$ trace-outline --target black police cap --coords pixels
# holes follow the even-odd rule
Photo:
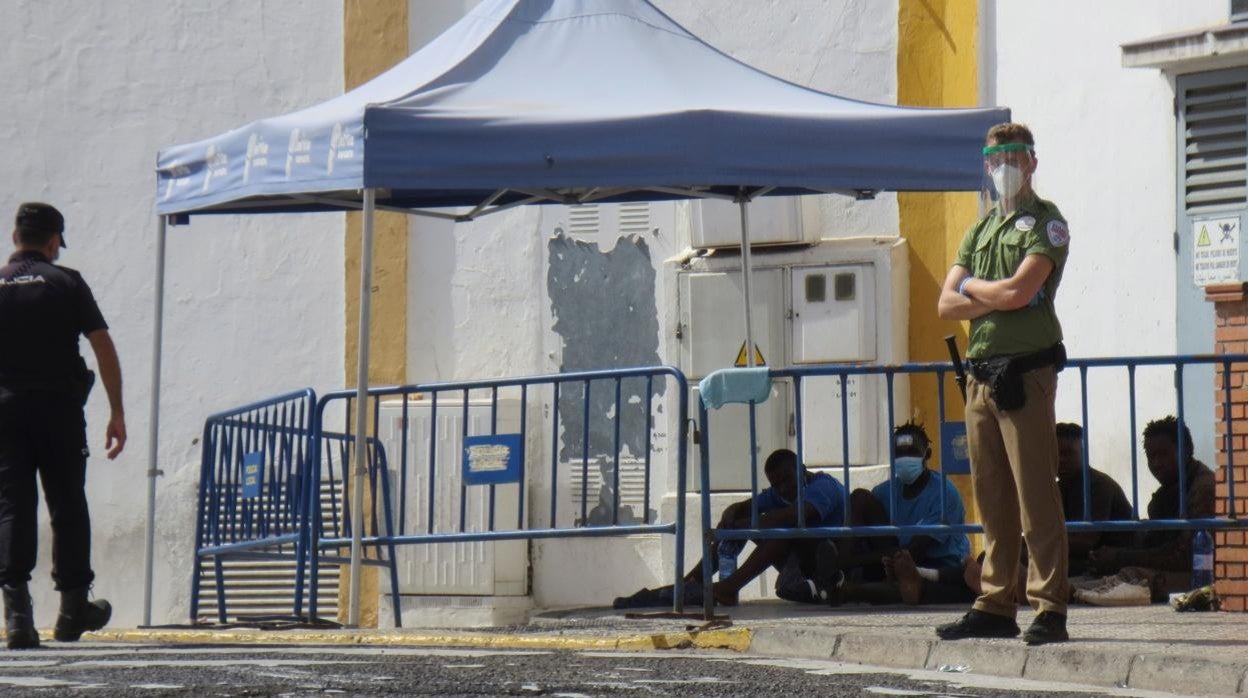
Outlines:
[[[27,202],[21,204],[18,208],[15,220],[15,227],[20,231],[26,231],[38,233],[55,233],[61,236],[60,247],[67,247],[64,236],[64,216],[52,205],[40,202]]]

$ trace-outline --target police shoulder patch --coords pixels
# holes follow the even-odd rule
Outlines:
[[[1047,236],[1051,244],[1056,247],[1061,247],[1067,245],[1070,239],[1069,231],[1065,222],[1059,219],[1054,219],[1047,224],[1046,229]]]

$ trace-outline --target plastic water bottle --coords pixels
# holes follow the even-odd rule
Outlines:
[[[718,575],[721,581],[725,580],[733,574],[737,568],[737,560],[738,556],[744,547],[744,541],[738,540],[724,540],[719,543],[718,549],[719,563]]]
[[[1195,533],[1192,543],[1192,589],[1198,589],[1213,584],[1214,552],[1214,545],[1211,537],[1204,529]]]

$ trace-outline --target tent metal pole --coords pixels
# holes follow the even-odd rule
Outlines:
[[[355,425],[355,457],[352,472],[351,539],[348,627],[356,628],[360,627],[360,616],[363,512],[363,492],[367,471],[367,403],[369,351],[369,335],[373,262],[373,244],[375,204],[375,188],[365,188],[364,201],[361,250],[356,406]]]
[[[148,461],[148,483],[144,562],[144,601],[143,624],[149,627],[152,623],[152,605],[157,478],[164,473],[158,469],[158,447],[162,352],[164,284],[165,272],[167,224],[167,216],[159,215],[157,228],[156,275],[154,291],[154,316],[149,428]]]
[[[738,199],[741,221],[741,249],[743,265],[742,274],[744,295],[746,341],[745,345],[746,367],[755,367],[755,346],[753,338],[752,317],[752,304],[751,285],[752,267],[751,252],[749,242],[749,229],[748,208],[749,200],[743,196]]]

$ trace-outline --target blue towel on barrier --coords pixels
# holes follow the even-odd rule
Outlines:
[[[751,368],[730,368],[714,371],[699,382],[699,392],[704,405],[709,409],[717,409],[727,403],[763,403],[771,394],[771,383],[769,367],[763,366]]]

